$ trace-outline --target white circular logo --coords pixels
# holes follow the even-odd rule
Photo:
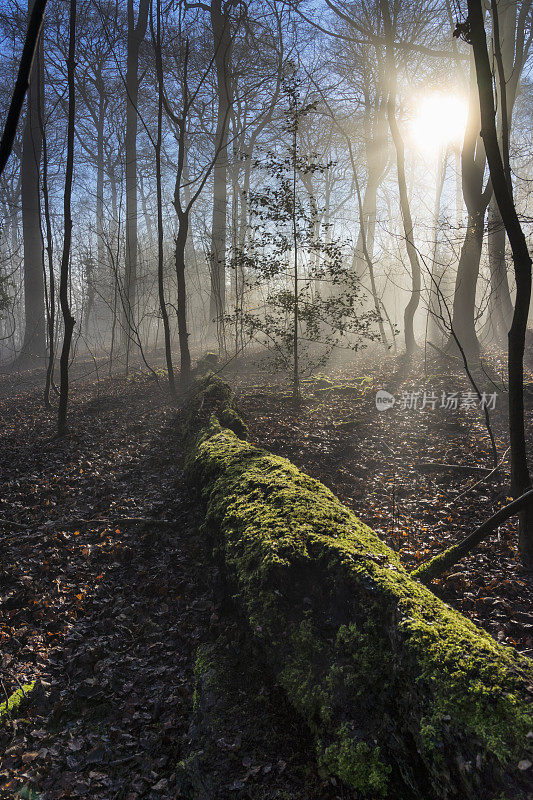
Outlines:
[[[384,411],[389,409],[393,407],[396,401],[394,396],[388,392],[384,390],[379,390],[376,394],[375,401],[376,407],[378,411]]]

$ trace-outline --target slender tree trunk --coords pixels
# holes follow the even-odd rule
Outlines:
[[[382,314],[382,306],[378,295],[375,277],[373,258],[375,235],[377,188],[377,183],[373,182],[375,186],[371,186],[370,206],[365,217],[364,204],[361,200],[361,195],[354,158],[350,147],[350,155],[359,209],[360,224],[359,228],[358,245],[361,249],[364,260],[368,269],[375,312],[378,316],[378,325],[383,346],[388,348],[388,341],[385,331]],[[368,182],[365,192],[365,200],[366,202],[369,186]]]
[[[353,267],[355,274],[362,274],[373,258],[375,228],[377,209],[377,196],[378,190],[384,178],[387,162],[387,129],[386,108],[381,100],[372,101],[368,91],[364,91],[365,109],[364,119],[365,153],[368,175],[364,193],[364,197],[361,204],[360,192],[355,161],[352,154],[351,144],[348,140],[353,173],[357,188],[360,222],[358,236],[354,254]],[[379,298],[374,297],[375,305],[379,306]]]
[[[180,351],[180,382],[183,389],[189,385],[191,378],[191,359],[189,347],[189,335],[187,327],[186,254],[189,227],[190,211],[202,188],[209,173],[205,173],[203,180],[198,187],[194,196],[189,198],[186,205],[182,205],[182,183],[186,162],[187,116],[190,109],[190,102],[188,85],[189,42],[187,38],[183,62],[182,89],[182,115],[178,117],[170,111],[168,104],[164,104],[167,111],[177,128],[178,158],[173,204],[177,215],[178,227],[175,243],[175,264],[177,283],[177,308],[178,336]]]
[[[43,359],[46,354],[44,280],[43,269],[43,244],[41,236],[41,218],[39,172],[42,150],[42,137],[38,118],[43,115],[44,92],[43,48],[41,35],[32,69],[28,94],[26,118],[23,136],[23,146],[21,191],[24,258],[24,288],[25,330],[20,359],[23,362]],[[32,13],[33,1],[28,11]]]
[[[480,103],[482,131],[494,192],[512,250],[516,283],[516,299],[512,323],[508,337],[509,419],[511,454],[512,492],[517,496],[524,494],[531,485],[527,456],[524,425],[523,364],[526,331],[531,297],[531,260],[526,241],[514,204],[511,187],[506,174],[505,164],[500,149],[495,121],[495,111],[491,69],[488,54],[483,12],[480,0],[468,0],[468,6],[471,42],[473,47]],[[523,561],[533,563],[533,504],[529,504],[520,514],[519,547]]]
[[[405,161],[403,141],[392,110],[389,119],[397,156],[397,166],[400,206],[407,252],[411,270],[411,295],[404,312],[404,331],[406,354],[411,356],[417,347],[414,332],[414,317],[420,301],[421,283],[421,273],[418,256],[414,242],[414,226],[412,221],[405,174]]]
[[[212,29],[214,40],[214,54],[216,70],[218,107],[217,112],[217,124],[215,136],[215,164],[213,170],[213,206],[211,252],[211,282],[210,319],[217,322],[217,330],[219,334],[219,345],[223,342],[223,317],[226,300],[226,289],[225,284],[226,272],[227,198],[228,139],[229,120],[232,102],[231,77],[231,57],[232,43],[229,13],[224,9],[222,0],[212,0],[210,8]]]
[[[463,226],[463,200],[462,189],[461,166],[461,155],[458,147],[455,153],[455,167],[456,173],[455,178],[456,198],[455,196],[456,204],[456,227],[460,230]]]
[[[76,39],[76,0],[70,0],[69,35],[69,46],[67,62],[68,90],[68,112],[67,145],[64,198],[64,238],[60,277],[60,303],[64,324],[64,335],[60,360],[60,393],[58,415],[58,436],[66,434],[67,424],[67,414],[69,387],[69,362],[72,337],[75,321],[71,313],[69,301],[69,269],[72,231],[71,200],[74,157],[75,107],[75,61]]]
[[[104,91],[103,85],[99,91],[98,129],[97,130],[97,173],[96,196],[96,223],[97,243],[98,275],[101,277],[105,261],[104,217],[104,175],[105,171],[104,154],[104,130],[106,110]]]
[[[240,231],[239,230],[239,205],[240,189],[239,180],[240,174],[237,141],[234,145],[232,172],[232,214],[231,218],[232,222],[232,291],[234,319],[234,349],[235,357],[237,357],[239,352],[239,299],[240,295],[239,270],[239,252],[238,247]]]
[[[185,256],[189,221],[187,212],[180,212],[179,217],[179,226],[175,244],[175,263],[177,282],[177,307],[178,335],[180,350],[180,382],[184,388],[189,385],[191,377],[191,360],[189,346],[189,335],[187,325],[187,305],[185,271]]]
[[[165,350],[165,356],[170,390],[173,395],[175,394],[175,379],[172,359],[170,326],[168,313],[166,304],[164,286],[164,237],[162,211],[161,165],[161,136],[159,130],[158,135],[158,148],[156,158],[157,207],[158,237],[158,289],[160,310],[163,323]],[[162,113],[162,104],[157,113]]]
[[[146,32],[150,0],[139,0],[139,8],[137,22],[135,24],[134,0],[128,0],[128,23],[126,89],[126,135],[125,139],[126,153],[126,255],[123,333],[126,353],[126,373],[129,368],[131,333],[135,326],[136,287],[137,279],[138,224],[137,193],[137,131],[138,127],[137,112],[139,84],[138,77],[139,51]]]
[[[396,105],[397,73],[394,48],[394,36],[388,0],[380,0],[386,42],[387,64],[390,86],[387,107],[387,117],[396,152],[397,173],[400,205],[404,234],[411,271],[411,295],[404,312],[404,332],[406,351],[407,356],[412,355],[417,347],[414,332],[414,317],[420,301],[421,287],[421,273],[417,250],[414,241],[414,227],[411,214],[405,171],[405,151],[403,139],[396,118]]]
[[[184,153],[182,177],[182,187],[184,202],[184,207],[189,207],[191,197],[190,186],[190,176],[188,166],[188,145],[186,140],[184,143]],[[194,238],[192,234],[191,223],[191,217],[189,214],[188,233],[185,253],[186,259],[186,264],[193,266],[197,269],[197,256],[195,246]]]
[[[46,133],[42,116],[40,116],[40,126],[43,148],[42,171],[42,186],[44,205],[44,212],[46,231],[46,246],[48,269],[48,315],[47,319],[48,327],[48,359],[44,395],[45,408],[50,408],[50,392],[53,380],[55,355],[55,333],[56,299],[55,280],[53,260],[53,238],[50,212],[48,182],[48,158]]]
[[[96,228],[97,250],[96,267],[91,270],[91,275],[87,283],[87,305],[85,319],[85,334],[90,335],[91,321],[95,310],[96,294],[96,286],[102,279],[105,260],[104,219],[104,131],[106,107],[104,86],[100,74],[97,78],[98,100],[98,106],[96,130],[97,151],[96,156]]]
[[[493,43],[495,60],[497,67],[497,79],[495,86],[497,101],[497,129],[506,176],[512,191],[512,185],[509,160],[509,150],[510,132],[518,82],[517,78],[521,72],[521,64],[515,62],[515,56],[517,3],[503,2],[499,0],[491,0],[491,7],[493,22]],[[491,290],[489,301],[489,318],[493,336],[498,343],[505,341],[511,325],[513,310],[509,289],[506,259],[506,238],[505,229],[495,196],[489,206],[489,218],[488,237]]]
[[[497,204],[496,198],[492,197],[489,205],[488,224],[488,248],[491,290],[489,300],[489,323],[492,329],[491,333],[496,342],[502,342],[506,340],[512,319],[513,307],[510,294],[507,274],[506,251],[506,231]]]
[[[161,17],[160,0],[157,0],[156,17],[156,30],[154,35],[152,14],[150,19],[155,48],[157,70],[158,88],[157,136],[155,149],[156,163],[157,222],[158,240],[158,290],[159,302],[164,332],[165,354],[169,384],[172,395],[175,395],[175,378],[172,360],[170,327],[164,288],[164,240],[162,200],[161,163],[162,135],[163,107],[163,95],[164,91],[162,58],[161,51]]]
[[[484,209],[476,211],[469,211],[466,234],[461,250],[457,273],[453,305],[453,329],[467,357],[475,357],[479,355],[479,343],[475,328],[476,292],[484,232]]]
[[[297,110],[295,107],[295,115],[292,122],[293,128],[292,157],[293,165],[292,188],[292,218],[293,250],[294,254],[293,265],[293,290],[294,294],[293,329],[293,401],[297,408],[301,403],[301,396],[299,362],[299,281],[298,260],[299,256],[298,241],[298,233],[296,211],[297,194],[296,190],[297,174],[297,141],[298,125]]]
[[[467,124],[461,154],[461,170],[463,198],[468,213],[467,228],[461,251],[455,282],[452,321],[453,334],[450,334],[446,348],[450,353],[458,353],[457,338],[466,358],[478,358],[480,347],[475,328],[476,294],[483,240],[486,209],[492,193],[492,187],[489,180],[483,188],[486,163],[486,156],[483,141],[480,135],[480,121],[479,100],[475,84],[475,72],[472,64],[470,79],[470,92]]]
[[[237,250],[238,260],[235,268],[236,272],[235,278],[236,284],[239,288],[236,294],[236,315],[240,319],[236,324],[237,331],[235,340],[240,339],[241,348],[244,346],[244,327],[243,318],[245,291],[245,260],[248,243],[249,226],[248,224],[249,200],[251,177],[252,156],[255,140],[253,136],[253,141],[244,149],[241,155],[244,165],[242,184],[239,188],[238,207],[239,220],[238,218]]]
[[[437,174],[433,220],[433,237],[434,237],[429,290],[427,333],[428,339],[434,343],[441,344],[442,331],[438,321],[440,316],[440,294],[442,290],[441,283],[443,275],[442,267],[439,263],[439,223],[443,188],[446,176],[448,157],[448,151],[441,148],[438,158]]]
[[[371,242],[371,233],[370,228],[375,228],[375,220],[377,212],[377,192],[381,181],[379,176],[372,171],[368,174],[368,179],[364,191],[364,196],[362,202],[362,210],[358,236],[353,256],[352,268],[358,277],[362,277],[368,266],[368,262],[364,254],[364,248],[366,247],[369,257],[373,258],[373,239]]]

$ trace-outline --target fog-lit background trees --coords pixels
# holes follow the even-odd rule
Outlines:
[[[260,234],[258,196],[276,182],[271,166],[291,157],[290,80],[296,85],[302,113],[297,128],[293,210],[309,228],[295,261],[303,287],[324,304],[340,292],[329,271],[327,249],[335,244],[342,267],[359,286],[352,317],[374,311],[373,323],[355,334],[345,331],[346,347],[376,340],[384,347],[413,350],[426,342],[455,353],[458,341],[470,357],[492,344],[504,344],[513,309],[514,287],[502,222],[489,178],[480,127],[479,103],[471,46],[453,33],[468,11],[447,2],[368,2],[172,3],[83,1],[77,6],[74,79],[76,96],[72,242],[68,296],[75,321],[73,352],[108,357],[111,369],[126,370],[132,357],[146,357],[164,345],[166,315],[170,350],[177,349],[180,308],[182,343],[194,351],[216,346],[223,354],[268,344],[269,299],[278,291],[292,291],[294,241],[277,242],[275,221]],[[33,365],[46,362],[51,340],[60,341],[63,322],[55,307],[63,236],[62,218],[67,122],[68,3],[50,1],[13,155],[1,180],[1,355],[3,364]],[[497,103],[497,128],[502,146],[508,148],[512,183],[519,212],[527,221],[530,211],[532,101],[528,62],[531,39],[531,3],[499,1],[487,13],[487,31],[494,32],[494,9],[498,13],[499,42],[489,41]],[[9,102],[30,9],[7,1],[2,5],[2,111]],[[160,176],[162,248],[158,258],[158,180]],[[325,305],[315,349],[327,334],[329,322]],[[497,60],[504,69],[504,81],[497,80]]]

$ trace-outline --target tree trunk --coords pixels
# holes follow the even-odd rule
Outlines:
[[[46,352],[44,285],[43,265],[43,244],[41,234],[41,222],[39,172],[42,150],[42,136],[38,117],[43,114],[44,90],[43,47],[41,36],[32,69],[28,93],[26,118],[23,136],[23,144],[21,192],[23,231],[25,332],[20,357],[21,362],[31,362],[37,359],[44,359]]]
[[[434,239],[428,296],[427,338],[435,344],[441,345],[442,327],[440,322],[442,301],[442,288],[441,283],[443,275],[442,267],[439,263],[439,225],[442,195],[446,175],[448,159],[448,151],[443,152],[441,147],[438,158],[437,174],[433,220],[433,235]]]
[[[17,77],[0,142],[0,176],[2,174],[12,151],[21,111],[27,91],[30,88],[35,56],[42,43],[41,31],[47,0],[29,0],[29,20],[18,70]]]
[[[104,130],[106,110],[105,89],[100,73],[96,82],[98,93],[98,106],[96,130],[97,147],[96,160],[96,225],[97,255],[96,266],[88,283],[87,290],[87,307],[85,319],[85,326],[86,334],[90,336],[90,323],[95,311],[96,291],[96,285],[100,284],[103,278],[105,260],[104,215]]]
[[[515,55],[517,12],[517,4],[492,0],[493,28],[493,39],[498,72],[498,79],[495,84],[497,100],[497,131],[503,153],[504,167],[508,172],[508,181],[511,181],[509,162],[509,141],[513,112],[521,69],[519,47],[517,51],[518,60],[515,65]],[[493,196],[489,208],[489,221],[488,236],[491,291],[489,299],[489,321],[492,327],[491,332],[497,343],[501,343],[506,340],[512,321],[513,307],[510,295],[505,254],[506,246],[505,229],[496,200]]]
[[[362,203],[362,211],[358,235],[353,257],[352,267],[357,277],[363,277],[365,272],[368,267],[368,263],[364,253],[365,245],[369,256],[372,260],[374,247],[374,235],[377,210],[377,192],[382,179],[383,172],[378,173],[370,170],[364,192]]]
[[[494,196],[489,204],[488,225],[488,249],[490,276],[489,321],[492,336],[496,342],[500,343],[506,341],[512,320],[513,306],[511,299],[507,274],[506,253],[506,237],[505,228]]]
[[[139,51],[146,32],[149,6],[149,0],[139,0],[139,9],[137,23],[135,25],[134,5],[133,0],[128,0],[128,24],[126,84],[126,135],[125,139],[126,155],[126,249],[123,333],[126,355],[126,371],[128,373],[131,332],[135,325],[135,310],[136,298],[138,233],[137,184],[137,130],[138,126],[137,115],[138,93],[139,86],[138,77]]]
[[[446,350],[454,354],[459,352],[456,337],[466,357],[475,358],[479,357],[480,347],[475,328],[476,293],[484,231],[484,224],[486,209],[492,193],[490,181],[483,187],[486,162],[485,149],[480,134],[480,121],[479,100],[476,89],[474,71],[472,66],[470,78],[470,92],[467,123],[461,155],[461,171],[463,196],[468,214],[467,229],[460,256],[455,283],[452,320],[453,333],[449,337]]]
[[[467,357],[478,357],[480,347],[475,328],[476,293],[484,231],[484,209],[476,211],[469,211],[466,234],[461,250],[456,279],[456,286],[454,294],[452,323],[454,331]]]
[[[394,36],[388,0],[380,0],[386,44],[387,62],[390,86],[387,107],[387,117],[396,152],[397,172],[400,206],[405,240],[411,271],[411,295],[404,312],[404,332],[406,352],[408,356],[412,355],[416,348],[416,342],[414,332],[414,317],[420,301],[421,285],[421,273],[417,250],[414,241],[414,226],[412,220],[405,173],[405,152],[403,139],[396,118],[396,102],[397,74],[394,49]]]
[[[158,289],[159,303],[164,332],[165,354],[169,385],[172,395],[175,395],[175,381],[171,349],[171,339],[169,319],[165,297],[164,284],[164,240],[162,198],[161,163],[162,135],[164,80],[161,49],[161,17],[160,0],[157,0],[157,14],[155,35],[153,28],[153,16],[152,11],[150,18],[151,30],[155,49],[157,72],[158,92],[157,137],[155,146],[156,164],[157,221],[158,245]]]
[[[187,313],[185,267],[185,255],[189,222],[187,212],[181,212],[179,216],[179,226],[175,244],[175,262],[177,282],[177,307],[178,335],[180,350],[180,381],[184,388],[189,385],[191,377],[191,360],[188,340],[189,336],[187,325]]]
[[[528,755],[531,660],[496,642],[406,573],[395,554],[323,485],[298,471],[290,462],[244,442],[225,427],[203,427],[203,436],[197,436],[200,419],[193,417],[187,476],[205,497],[207,526],[233,600],[247,621],[269,669],[283,689],[285,698],[307,720],[323,773],[337,776],[361,798],[468,800],[503,797],[525,800],[529,785],[527,774],[516,765]],[[213,410],[224,423],[224,400],[202,404],[202,413],[209,420]],[[190,404],[191,413],[201,405],[197,396]],[[214,683],[205,681],[212,695]]]
[[[230,112],[232,103],[231,78],[230,74],[232,44],[229,13],[223,8],[222,0],[212,0],[210,8],[211,14],[211,23],[214,40],[214,55],[216,70],[218,107],[215,140],[215,162],[213,170],[213,205],[211,251],[211,283],[210,314],[211,322],[216,321],[220,343],[223,337],[223,323],[222,316],[225,310],[225,299],[227,206],[228,133]]]
[[[44,397],[45,407],[50,409],[50,391],[52,386],[55,360],[56,310],[56,292],[53,255],[53,237],[50,210],[48,180],[48,153],[46,133],[43,117],[39,114],[39,122],[43,148],[42,159],[42,184],[46,238],[46,247],[48,271],[48,299],[47,318],[48,340],[48,359],[45,384]],[[46,278],[44,280],[46,288]]]
[[[64,198],[64,240],[61,264],[59,297],[64,324],[64,335],[60,359],[60,393],[58,413],[58,436],[66,434],[67,424],[67,414],[69,387],[69,362],[72,337],[75,321],[71,313],[68,294],[69,280],[69,270],[72,228],[71,203],[74,154],[75,110],[75,61],[76,39],[76,0],[70,0],[69,35],[69,46],[67,62],[68,90],[68,113],[67,146]]]
[[[514,204],[511,186],[508,181],[496,131],[494,98],[492,86],[492,74],[488,55],[483,11],[480,0],[468,0],[468,5],[471,41],[473,46],[481,113],[482,132],[494,191],[513,254],[516,285],[516,299],[512,323],[508,338],[509,420],[511,459],[512,491],[517,496],[525,493],[531,485],[527,459],[524,424],[523,361],[527,325],[531,296],[531,260],[526,241]],[[533,504],[529,504],[520,515],[519,540],[520,553],[525,563],[533,563]]]

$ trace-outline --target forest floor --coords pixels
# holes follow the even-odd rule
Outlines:
[[[163,383],[141,374],[129,378],[74,381],[68,437],[53,439],[55,416],[42,407],[42,389],[9,375],[0,379],[0,660],[0,690],[6,698],[20,686],[37,680],[37,689],[0,729],[0,798],[127,800],[188,797],[191,765],[209,785],[205,797],[263,800],[346,800],[354,796],[339,784],[323,781],[316,771],[309,733],[281,697],[265,666],[248,654],[243,665],[241,625],[233,610],[217,597],[217,575],[203,531],[197,491],[184,482],[178,411],[170,401]],[[426,373],[421,362],[402,372],[391,358],[338,369],[305,384],[304,406],[296,413],[284,383],[279,385],[257,372],[244,378],[235,370],[228,376],[237,387],[239,404],[255,441],[285,456],[329,486],[397,551],[408,569],[455,542],[505,502],[508,464],[503,457],[501,478],[478,472],[419,466],[427,462],[491,468],[490,448],[479,410],[403,410],[399,401],[389,411],[376,411],[375,391],[386,388],[398,398],[402,391],[468,391],[461,373],[434,365]],[[531,655],[533,648],[532,579],[516,559],[516,524],[510,522],[432,587],[437,593],[499,639]],[[225,651],[237,687],[221,726],[202,732],[202,716],[194,710],[195,662],[198,647],[207,643]],[[498,393],[493,421],[500,458],[505,455],[505,398]]]
[[[397,552],[406,568],[410,570],[464,538],[508,501],[510,472],[506,410],[507,398],[500,376],[504,371],[504,362],[495,355],[489,367],[473,375],[481,392],[496,393],[494,410],[489,412],[501,469],[489,476],[493,466],[492,451],[480,405],[469,396],[473,389],[460,365],[454,366],[448,361],[425,361],[421,354],[407,369],[391,357],[362,357],[356,371],[352,365],[328,371],[324,378],[312,378],[303,383],[303,406],[296,412],[286,385],[263,381],[251,387],[241,378],[236,401],[249,427],[251,440],[289,459],[307,473],[322,481],[390,546]],[[533,656],[533,576],[517,558],[517,518],[508,521],[446,575],[431,582],[432,591],[502,642],[515,647],[526,655]],[[533,397],[530,371],[526,371],[526,424],[529,452],[533,454]],[[395,405],[387,410],[376,410],[376,391],[384,389],[395,397]],[[443,392],[447,403],[452,392],[457,394],[458,408],[441,408]]]
[[[348,798],[352,795],[318,777],[309,734],[262,670],[242,677],[230,722],[214,742],[198,733],[193,709],[195,656],[200,643],[236,641],[238,624],[232,611],[220,608],[210,550],[201,531],[197,492],[184,484],[178,413],[163,388],[151,378],[139,376],[132,380],[116,378],[77,384],[72,394],[69,436],[54,440],[55,415],[43,409],[41,388],[28,391],[28,382],[3,378],[0,393],[0,472],[2,484],[0,511],[0,701],[28,683],[39,681],[29,700],[0,725],[0,798],[124,800],[188,797],[190,753],[210,747],[210,763],[195,766],[206,773],[217,798]]]

